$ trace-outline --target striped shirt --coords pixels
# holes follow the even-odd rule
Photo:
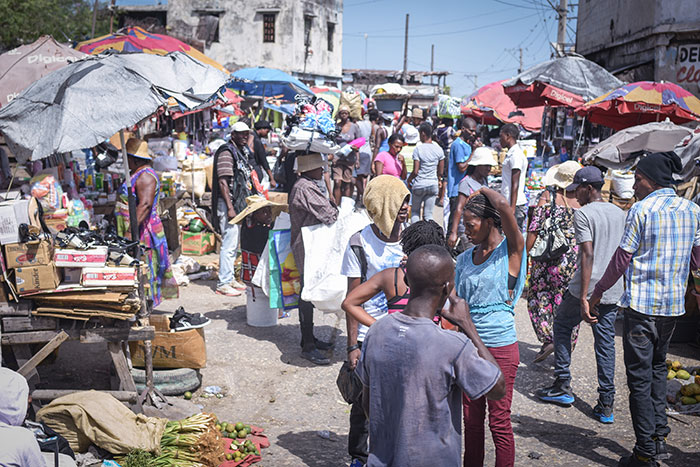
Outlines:
[[[685,313],[685,295],[689,272],[692,246],[700,246],[700,207],[693,202],[677,196],[672,188],[663,188],[653,192],[642,200],[634,204],[628,213],[620,248],[633,255],[625,274],[625,291],[621,300],[621,306],[631,308],[639,313],[658,316],[679,316]]]

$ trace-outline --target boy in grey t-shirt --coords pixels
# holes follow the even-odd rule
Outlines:
[[[554,372],[556,380],[552,386],[537,391],[537,396],[543,401],[569,407],[574,401],[570,385],[571,339],[572,331],[583,319],[592,325],[597,368],[599,400],[593,411],[593,417],[602,423],[613,423],[615,355],[614,341],[615,333],[614,325],[617,312],[617,303],[623,293],[623,284],[621,279],[604,294],[597,312],[588,308],[588,301],[596,284],[602,276],[622,237],[625,223],[625,213],[614,204],[603,201],[600,193],[603,183],[602,173],[595,167],[584,167],[577,172],[567,191],[575,191],[576,197],[582,207],[574,213],[574,224],[576,240],[579,247],[578,268],[569,284],[568,291],[556,312],[554,322],[555,367]]]
[[[450,308],[442,311],[442,316],[457,325],[464,334],[442,329],[433,322],[435,311],[441,309],[454,288],[454,266],[451,256],[444,247],[429,245],[418,248],[408,257],[405,274],[412,294],[404,311],[386,316],[372,325],[366,336],[356,371],[363,384],[362,401],[370,423],[370,452],[366,467],[410,466],[414,467],[461,466],[462,392],[474,399],[484,396],[490,399],[501,399],[505,394],[505,380],[495,360],[478,336],[465,302],[455,296],[450,297]]]

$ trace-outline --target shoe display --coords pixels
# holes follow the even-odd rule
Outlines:
[[[602,423],[607,424],[612,424],[614,421],[614,417],[613,410],[612,406],[607,406],[602,404],[599,400],[597,404],[593,410],[593,415],[595,419]]]
[[[320,352],[317,348],[309,351],[302,351],[301,357],[317,365],[330,365],[330,359],[322,354]]]
[[[656,446],[656,451],[655,460],[668,460],[671,456],[667,449],[667,446],[665,438],[661,439],[655,437],[654,439]]]
[[[237,290],[229,284],[225,284],[225,285],[217,287],[216,292],[217,294],[224,295],[232,297],[234,297],[242,295],[241,291]]]
[[[574,396],[573,396],[568,382],[563,382],[557,379],[551,386],[537,390],[536,395],[540,400],[565,407],[571,406],[575,400]]]
[[[633,453],[620,459],[618,463],[618,467],[655,467],[659,465],[654,459],[648,458],[643,458]]]
[[[533,361],[534,362],[536,363],[540,362],[544,360],[550,355],[554,352],[554,347],[553,343],[546,343],[548,344],[543,344],[540,350]]]
[[[193,314],[185,312],[183,307],[181,306],[176,311],[174,315],[170,319],[170,329],[176,331],[180,331],[200,328],[210,324],[210,320],[199,313],[195,313]]]

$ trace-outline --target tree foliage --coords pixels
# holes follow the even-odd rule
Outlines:
[[[0,50],[6,50],[34,41],[43,35],[51,35],[60,42],[77,42],[90,38],[92,23],[94,0],[0,0]],[[101,1],[98,5],[98,13],[95,31],[95,37],[109,33],[110,13],[107,8],[107,1]]]

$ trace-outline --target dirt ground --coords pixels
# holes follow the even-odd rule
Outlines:
[[[333,314],[315,313],[316,337],[334,342],[330,366],[318,367],[300,358],[298,316],[294,312],[274,327],[257,328],[246,325],[245,297],[229,298],[214,294],[214,281],[199,281],[182,288],[179,300],[166,302],[159,308],[159,312],[172,312],[181,304],[187,311],[203,313],[213,321],[206,329],[208,366],[201,370],[203,385],[218,385],[225,389],[227,396],[221,399],[200,397],[201,388],[192,399],[198,407],[189,406],[179,399],[175,414],[200,409],[213,412],[226,421],[242,421],[263,427],[271,442],[271,447],[263,451],[261,466],[307,466],[318,467],[343,466],[349,463],[346,446],[348,429],[349,406],[343,401],[334,382],[345,356],[346,335],[344,318]],[[532,363],[539,346],[529,320],[525,302],[522,298],[515,310],[521,360],[515,386],[512,417],[516,441],[516,465],[531,466],[616,465],[620,456],[627,454],[634,444],[622,354],[622,345],[618,329],[617,346],[615,424],[604,426],[590,417],[597,398],[592,331],[586,326],[582,327],[572,364],[573,386],[577,399],[573,407],[563,408],[539,403],[534,396],[534,390],[551,382],[553,357],[540,364]],[[53,387],[76,387],[76,381],[88,381],[98,387],[108,384],[109,367],[99,346],[79,346],[74,344],[62,348],[58,360],[42,369],[52,381]],[[672,457],[664,466],[700,466],[700,417],[679,415],[669,419],[672,432],[667,441]],[[689,366],[700,365],[698,351],[689,346],[673,344],[669,356]],[[494,465],[493,445],[487,432],[486,465]],[[86,375],[87,366],[77,367],[76,361],[90,361],[90,372]]]

